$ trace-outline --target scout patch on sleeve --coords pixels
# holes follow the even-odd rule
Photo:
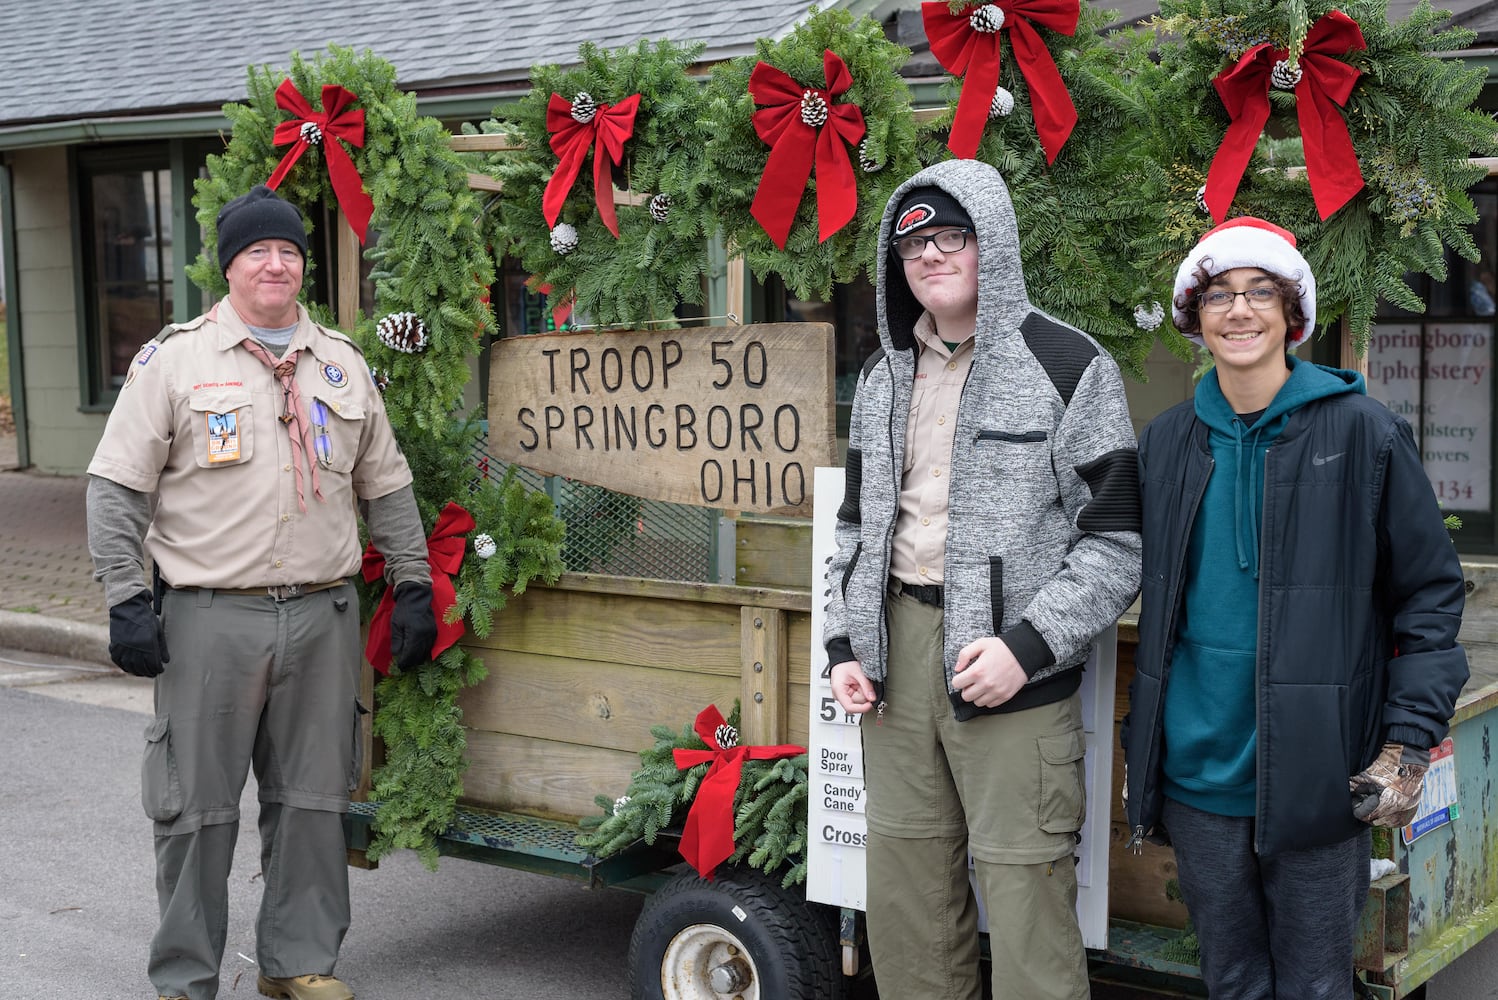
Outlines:
[[[320,366],[320,372],[324,380],[333,388],[344,388],[348,381],[347,373],[338,365],[333,363],[325,363]]]
[[[203,415],[206,423],[207,460],[210,465],[219,463],[239,461],[240,455],[240,437],[236,410],[225,413],[208,412]]]

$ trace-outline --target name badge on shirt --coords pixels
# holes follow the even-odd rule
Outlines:
[[[240,455],[240,438],[236,410],[225,413],[205,413],[204,418],[206,422],[207,458],[209,464],[239,461]]]

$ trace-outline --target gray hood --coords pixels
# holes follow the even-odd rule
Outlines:
[[[890,254],[890,238],[894,216],[907,191],[917,187],[934,186],[943,189],[960,203],[971,218],[978,242],[979,266],[979,300],[974,352],[981,355],[994,340],[1020,336],[1019,325],[1032,309],[1026,292],[1020,256],[1017,222],[1006,183],[994,167],[975,160],[947,160],[924,169],[897,187],[887,204],[881,221],[878,243],[877,280],[878,334],[885,351],[908,351],[915,345],[913,326],[924,311],[909,289],[901,262]]]

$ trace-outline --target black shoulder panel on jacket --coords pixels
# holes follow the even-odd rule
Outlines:
[[[874,351],[865,362],[860,373],[860,379],[866,379],[869,373],[885,356],[885,349],[881,346]]]
[[[1060,395],[1064,405],[1068,405],[1083,374],[1098,354],[1097,347],[1074,330],[1055,322],[1037,312],[1031,312],[1022,323],[1020,329],[1028,347],[1040,363]]]
[[[1077,472],[1091,489],[1092,499],[1078,514],[1077,529],[1092,532],[1122,531],[1139,532],[1142,527],[1142,511],[1138,475],[1137,451],[1133,448],[1119,448],[1077,468]]]

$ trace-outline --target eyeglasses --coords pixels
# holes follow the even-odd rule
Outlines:
[[[964,249],[971,230],[966,228],[946,229],[927,236],[915,235],[900,237],[893,241],[894,252],[901,260],[913,260],[922,256],[928,243],[934,242],[941,253],[955,253]]]
[[[1264,285],[1237,292],[1219,288],[1206,291],[1199,296],[1198,305],[1201,312],[1214,313],[1227,312],[1232,308],[1237,296],[1243,296],[1250,307],[1256,310],[1266,310],[1272,308],[1282,300],[1279,290],[1272,286]]]

